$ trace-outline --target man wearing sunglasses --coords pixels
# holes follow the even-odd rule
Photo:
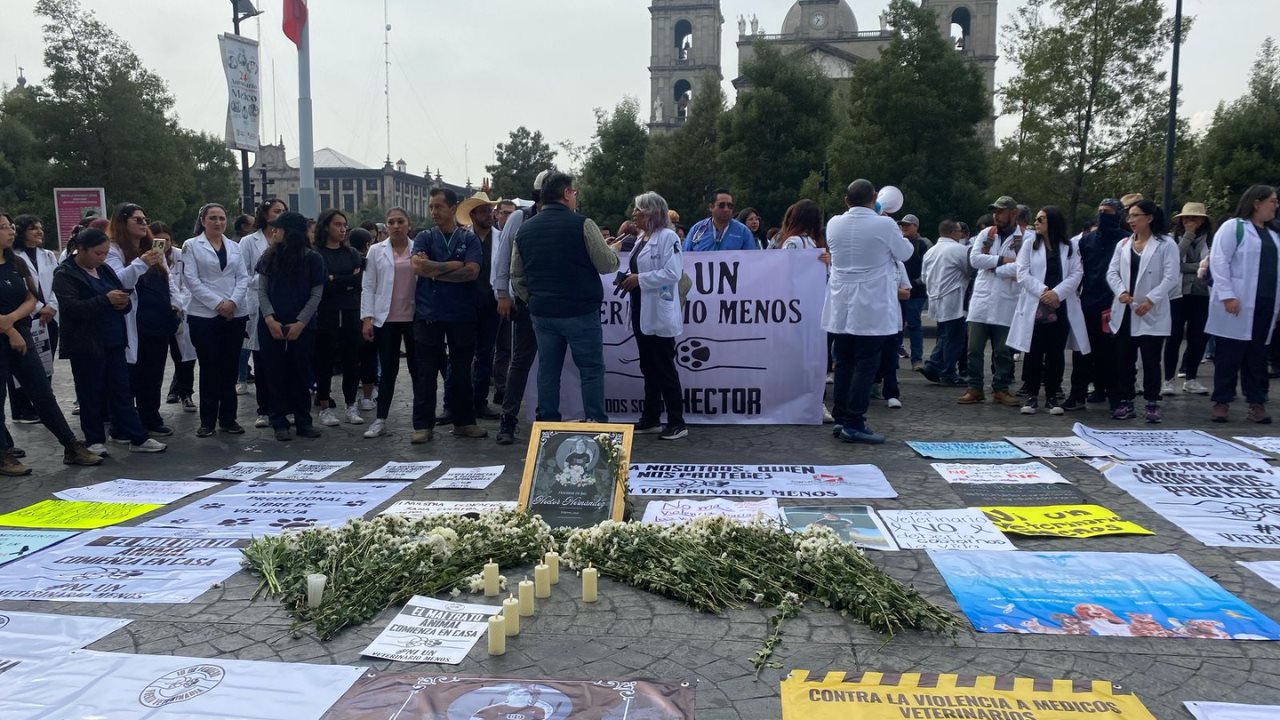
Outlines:
[[[711,193],[708,209],[711,216],[696,223],[687,234],[683,247],[683,251],[754,250],[760,249],[759,244],[746,226],[733,218],[734,208],[734,198],[726,189],[717,189]]]

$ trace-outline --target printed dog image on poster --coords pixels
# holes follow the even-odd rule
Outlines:
[[[534,423],[520,491],[519,507],[542,517],[552,527],[589,527],[608,519],[621,520],[624,512],[624,496],[633,429],[631,425],[572,423]]]

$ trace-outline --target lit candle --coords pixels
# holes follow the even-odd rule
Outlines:
[[[484,595],[488,597],[497,596],[499,592],[500,585],[499,580],[499,566],[491,560],[483,566],[483,573]]]
[[[550,572],[549,567],[545,564],[540,564],[535,566],[534,570],[535,586],[535,596],[538,598],[546,598],[550,597]]]
[[[519,610],[519,614],[525,617],[529,617],[533,615],[535,611],[535,591],[534,582],[530,581],[526,575],[525,579],[518,584]]]
[[[489,616],[488,625],[488,651],[490,655],[501,655],[505,654],[506,648],[506,623],[504,617],[500,615]]]
[[[517,636],[520,632],[519,601],[510,596],[502,601],[502,611],[505,622],[505,632],[506,636]]]
[[[320,606],[327,581],[327,576],[323,574],[310,574],[306,576],[307,590],[307,604],[309,608],[316,608]]]
[[[550,583],[554,585],[559,583],[559,563],[560,557],[557,552],[551,551],[544,554],[544,563],[550,568]]]
[[[582,571],[582,582],[583,602],[592,603],[598,601],[598,570],[593,567],[590,565]]]

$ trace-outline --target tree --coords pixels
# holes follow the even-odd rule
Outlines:
[[[176,233],[194,227],[199,207],[205,203],[214,202],[221,204],[232,212],[239,206],[238,166],[234,153],[226,148],[223,139],[209,134],[180,129],[177,138],[180,150],[187,161],[183,166],[187,176],[184,182],[183,199],[185,210],[172,220]]]
[[[640,105],[634,97],[627,97],[617,105],[612,115],[597,108],[597,130],[583,166],[578,186],[580,191],[579,210],[603,227],[616,228],[628,217],[626,211],[633,198],[641,192],[648,136],[639,119]]]
[[[686,122],[673,133],[650,136],[643,177],[643,189],[656,191],[667,200],[669,207],[682,214],[682,223],[688,226],[706,214],[706,194],[723,181],[719,169],[719,120],[725,112],[725,96],[716,75],[706,75],[698,85],[702,89],[693,96]]]
[[[495,164],[485,166],[492,179],[491,186],[496,195],[508,198],[528,197],[538,174],[545,170],[554,168],[555,153],[544,139],[541,131],[531,131],[524,125],[509,133],[509,142],[497,144],[495,151]]]
[[[13,214],[33,213],[45,217],[51,217],[53,210],[51,193],[46,190],[52,186],[49,180],[50,166],[40,139],[32,129],[38,121],[35,94],[29,89],[20,89],[5,95],[0,103],[0,206]]]
[[[1201,176],[1195,187],[1195,199],[1204,198],[1214,212],[1232,211],[1237,200],[1248,187],[1257,183],[1275,183],[1280,181],[1280,108],[1276,105],[1280,94],[1280,49],[1272,38],[1268,38],[1263,44],[1252,72],[1246,94],[1229,104],[1220,104],[1200,144]]]

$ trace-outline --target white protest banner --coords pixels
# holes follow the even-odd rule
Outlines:
[[[1275,720],[1280,717],[1280,705],[1251,705],[1232,703],[1186,701],[1184,705],[1188,712],[1197,720]]]
[[[218,36],[228,90],[228,100],[226,146],[230,149],[245,150],[256,153],[260,151],[259,118],[261,108],[259,54],[257,41],[237,35],[223,34]]]
[[[444,601],[422,596],[414,596],[378,636],[361,654],[365,656],[404,662],[426,662],[458,664],[464,660],[477,641],[486,633],[488,617],[502,613],[502,607]]]
[[[1066,436],[1068,437],[1006,437],[1007,441],[1034,457],[1046,458],[1073,457],[1104,457],[1110,455],[1110,451],[1092,444],[1078,437]]]
[[[72,488],[53,493],[55,497],[65,500],[114,503],[168,504],[187,496],[218,486],[216,482],[184,481],[142,481],[126,479],[118,479],[84,487]]]
[[[113,527],[85,533],[31,556],[0,567],[0,600],[43,600],[77,602],[180,603],[190,602],[240,569],[241,551],[251,542],[246,538],[214,536],[194,531],[139,527]]]
[[[1262,454],[1216,437],[1199,430],[1096,430],[1077,422],[1072,429],[1075,434],[1089,442],[1109,450],[1109,454],[1124,460],[1149,460],[1171,458],[1266,458]]]
[[[1240,561],[1238,563],[1256,574],[1278,589],[1280,589],[1280,561],[1264,561],[1250,562]]]
[[[61,657],[74,650],[80,649],[104,637],[129,624],[132,620],[0,610],[0,654],[7,658],[30,661]]]
[[[676,363],[681,383],[685,419],[687,423],[778,424],[820,424],[827,361],[826,338],[819,321],[825,297],[826,267],[817,260],[817,249],[782,253],[765,253],[737,251],[683,253],[684,271],[692,282],[684,309],[684,329],[676,339]],[[599,312],[603,333],[606,411],[612,422],[630,423],[638,420],[643,407],[644,385],[639,366],[639,354],[630,323],[629,297],[614,295],[614,273],[601,277],[605,295]],[[561,389],[560,412],[565,419],[583,418],[578,371],[566,354]],[[531,420],[537,404],[535,382],[527,386],[524,406]],[[620,259],[622,269],[628,267],[625,253]],[[537,377],[536,363],[530,377]]]
[[[10,720],[105,718],[120,720],[318,720],[368,668],[348,666],[108,653],[76,650],[58,662],[18,669],[5,675],[4,692],[0,692],[0,717]]]
[[[452,468],[439,478],[426,487],[428,489],[485,489],[498,477],[505,471],[505,465],[493,466],[470,468]]]
[[[1228,547],[1280,547],[1280,474],[1264,460],[1240,459],[1195,459],[1147,461],[1113,464],[1103,472],[1106,478],[1206,545]]]
[[[1070,482],[1056,472],[1039,462],[1016,464],[977,464],[931,463],[931,467],[950,483],[1017,483],[1021,484],[1066,483]]]
[[[289,530],[317,527],[338,527],[348,519],[362,516],[406,487],[409,483],[327,482],[323,483],[264,482],[260,481],[234,486],[160,516],[143,525],[150,527],[174,527],[203,529],[213,532],[247,537],[276,534]]]
[[[1026,459],[1030,456],[1006,442],[1002,441],[962,442],[943,442],[907,441],[907,445],[923,457],[947,460],[1015,459]]]
[[[417,480],[427,473],[437,468],[442,463],[438,461],[406,462],[393,462],[387,463],[382,467],[363,476],[361,480]]]
[[[938,510],[880,510],[879,513],[900,547],[906,549],[951,550],[1017,550],[1014,546],[981,511],[975,508]]]
[[[633,495],[804,498],[892,498],[898,496],[879,468],[873,465],[818,466],[814,465],[716,465],[631,463],[629,471],[628,492]]]
[[[290,467],[271,476],[271,480],[299,480],[312,481],[321,480],[351,465],[353,461],[312,461],[302,460]]]
[[[379,514],[384,515],[399,515],[408,519],[415,519],[434,515],[449,514],[480,514],[514,510],[517,506],[517,501],[443,501],[431,500],[427,501],[401,500],[394,503]]]
[[[205,479],[241,481],[251,481],[284,467],[289,462],[283,461],[249,462],[240,462],[200,476]]]
[[[1236,436],[1231,439],[1253,446],[1273,455],[1280,455],[1280,437],[1268,436]]]
[[[678,499],[674,500],[652,500],[646,505],[642,522],[663,525],[669,525],[688,522],[700,517],[723,517],[739,523],[749,523],[759,518],[782,522],[777,500],[773,498],[756,501],[733,501],[718,498],[704,501]]]
[[[77,534],[73,531],[10,529],[0,529],[0,565],[4,564],[38,551],[46,547],[62,541]]]

